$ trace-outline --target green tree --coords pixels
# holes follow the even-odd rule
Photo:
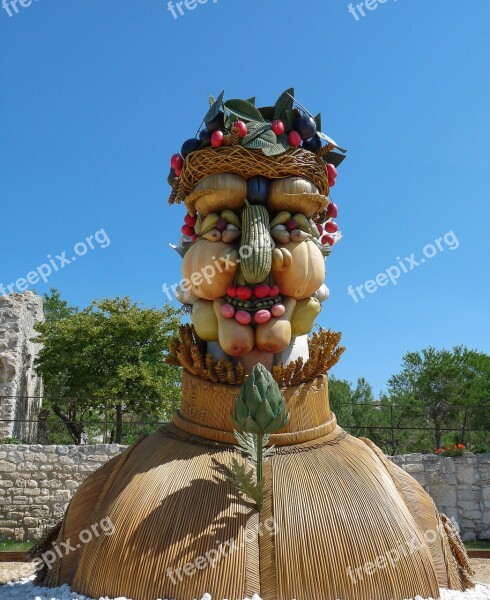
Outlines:
[[[412,422],[416,427],[433,429],[433,442],[438,449],[442,444],[444,438],[464,443],[469,428],[476,428],[476,420],[488,413],[489,389],[490,356],[459,346],[451,350],[437,350],[431,347],[417,352],[409,352],[403,357],[402,372],[391,377],[388,384],[388,395],[390,400],[397,408],[398,422]],[[455,430],[453,435],[445,434],[445,430]]]
[[[179,395],[180,369],[166,364],[166,350],[171,338],[177,334],[181,313],[166,304],[162,309],[142,307],[125,298],[94,300],[85,310],[72,309],[52,290],[46,322],[37,326],[38,336],[36,340],[43,344],[36,363],[37,372],[41,375],[54,412],[64,422],[71,437],[76,443],[80,443],[87,419],[95,415],[107,415],[116,422],[114,436],[117,443],[122,441],[124,412],[155,420],[168,419]]]
[[[49,293],[45,293],[43,296],[43,305],[45,321],[48,322],[55,322],[67,318],[77,312],[78,308],[69,305],[67,301],[62,299],[59,291],[55,288],[51,288]]]
[[[386,432],[383,428],[388,426],[389,413],[383,410],[376,401],[370,384],[363,378],[358,378],[355,389],[347,380],[339,380],[332,376],[329,379],[329,398],[331,407],[337,418],[339,425],[345,428],[353,435],[367,437],[377,444],[384,448]]]

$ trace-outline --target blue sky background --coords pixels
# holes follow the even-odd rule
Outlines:
[[[150,306],[163,304],[162,284],[179,281],[180,260],[166,243],[177,240],[185,208],[167,206],[168,160],[186,138],[193,136],[207,108],[207,96],[225,89],[227,98],[257,95],[260,106],[272,103],[285,88],[293,85],[301,102],[313,112],[323,112],[324,131],[350,150],[333,191],[344,238],[327,261],[327,282],[332,294],[320,316],[320,325],[343,331],[348,350],[333,374],[352,380],[364,375],[378,392],[399,368],[404,352],[429,346],[446,347],[461,344],[489,352],[489,190],[488,185],[490,80],[488,76],[490,3],[486,0],[458,1],[388,0],[356,21],[344,0],[260,0],[210,0],[175,20],[162,0],[38,0],[11,17],[0,9],[0,57],[2,73],[0,191],[1,197],[0,280],[5,286],[65,250],[70,258],[74,245],[103,227],[112,241],[108,249],[97,248],[52,276],[47,285],[33,286],[40,293],[57,286],[69,302],[83,306],[95,297],[127,295]],[[358,286],[396,263],[396,256],[421,256],[423,247],[452,230],[460,247],[444,251],[356,304],[347,292],[348,285]]]

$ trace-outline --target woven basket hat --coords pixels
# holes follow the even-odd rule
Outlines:
[[[173,190],[168,203],[179,203],[185,200],[188,195],[192,193],[199,182],[207,176],[220,173],[234,173],[247,179],[259,175],[272,179],[277,179],[294,176],[299,176],[309,180],[317,187],[321,195],[328,195],[329,190],[328,179],[325,169],[325,164],[319,155],[299,148],[288,151],[281,155],[267,156],[260,150],[251,150],[238,145],[232,145],[219,148],[208,148],[191,153],[185,160],[180,177],[174,179]]]

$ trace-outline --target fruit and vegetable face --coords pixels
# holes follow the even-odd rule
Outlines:
[[[206,341],[217,341],[227,355],[240,357],[256,349],[266,353],[278,353],[284,351],[296,336],[309,333],[321,308],[321,303],[329,297],[325,283],[325,258],[338,237],[338,226],[332,219],[338,215],[337,207],[331,202],[322,213],[316,213],[303,197],[315,198],[315,185],[298,177],[291,177],[274,183],[274,194],[271,190],[272,181],[262,175],[241,181],[237,175],[221,174],[201,183],[197,188],[206,193],[200,197],[196,215],[185,214],[182,232],[188,246],[183,259],[183,281],[178,294],[192,305],[190,314],[197,333]]]
[[[168,182],[173,187],[169,202],[186,205],[187,213],[182,218],[180,243],[175,248],[183,258],[182,271],[184,277],[176,291],[177,298],[187,306],[197,335],[206,342],[218,342],[225,354],[240,357],[254,351],[253,360],[261,353],[282,353],[292,342],[293,338],[308,334],[329,293],[325,283],[325,260],[341,237],[337,223],[338,209],[331,199],[329,189],[336,184],[337,168],[345,157],[345,151],[323,132],[321,115],[314,116],[295,99],[294,89],[290,88],[281,94],[274,106],[257,107],[254,98],[225,100],[223,91],[217,98],[209,97],[210,104],[195,137],[184,142],[179,153],[171,156]],[[271,363],[269,355],[262,362]]]

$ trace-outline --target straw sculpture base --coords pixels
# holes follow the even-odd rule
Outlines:
[[[226,477],[234,459],[246,463],[236,446],[189,433],[194,421],[208,420],[200,432],[220,440],[228,428],[223,418],[226,410],[199,412],[199,394],[192,379],[184,380],[184,403],[175,422],[186,423],[187,432],[172,423],[138,441],[93,474],[80,486],[71,502],[57,536],[58,544],[69,539],[74,547],[80,533],[109,516],[115,528],[113,535],[100,535],[58,560],[50,571],[41,574],[39,582],[52,587],[67,583],[77,592],[95,598],[124,596],[136,600],[174,599],[191,600],[208,591],[214,599],[240,599],[258,593],[263,600],[401,600],[417,596],[438,598],[439,586],[459,590],[472,586],[470,567],[459,537],[419,484],[391,462],[370,441],[348,436],[329,414],[327,427],[312,440],[290,443],[292,431],[277,434],[279,443],[265,467],[265,503],[259,516],[253,504],[238,494]],[[305,427],[319,418],[318,410],[300,411],[303,403],[314,404],[315,388],[328,407],[325,378],[293,391],[287,403],[294,402]],[[226,397],[219,393],[214,395],[226,403]],[[206,390],[208,404],[213,399]]]

